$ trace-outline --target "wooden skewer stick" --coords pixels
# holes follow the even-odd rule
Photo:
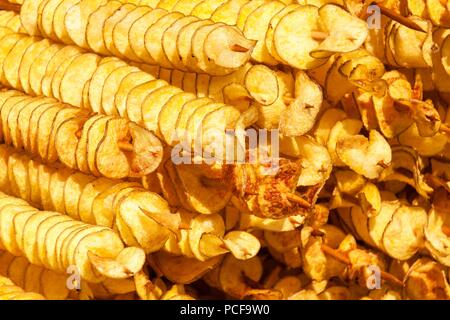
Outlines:
[[[132,144],[128,142],[124,142],[120,141],[118,143],[119,148],[123,151],[131,152],[134,151],[134,148]]]
[[[295,98],[287,96],[285,96],[284,95],[283,100],[285,104],[291,104],[294,100],[295,102]]]
[[[234,44],[231,46],[231,50],[234,52],[242,52],[244,53],[249,51],[249,49],[238,44]]]
[[[384,7],[377,4],[380,9],[381,13],[386,16],[393,20],[394,20],[403,25],[407,27],[420,32],[425,32],[426,34],[426,31],[422,29],[423,28],[413,21],[401,15],[390,9]]]
[[[320,31],[311,31],[311,36],[314,40],[318,41],[322,41],[326,39],[329,35],[328,33]]]
[[[119,149],[123,151],[130,152],[134,151],[134,149],[133,145],[129,142],[125,142],[119,141],[118,143]],[[82,132],[82,130],[80,130],[75,133],[75,134],[77,138],[81,138]]]
[[[337,260],[347,265],[351,265],[351,263],[350,259],[338,251],[328,246],[329,245],[322,244],[321,248],[324,253],[331,256]],[[393,284],[397,286],[403,286],[403,283],[397,278],[388,272],[382,271],[380,273],[382,279]]]
[[[310,209],[312,206],[308,201],[297,195],[293,193],[287,193],[286,196],[288,200],[294,202],[307,209]]]
[[[11,3],[7,2],[9,1],[4,0],[0,0],[0,10],[7,10],[9,11],[20,12],[20,5]]]

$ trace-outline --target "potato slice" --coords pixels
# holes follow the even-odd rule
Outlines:
[[[227,1],[225,0],[206,0],[199,3],[194,7],[190,13],[191,15],[199,17],[201,19],[209,19],[215,10],[221,5]]]
[[[64,222],[66,225],[68,221],[73,221],[69,217],[61,215],[54,215],[41,222],[38,227],[36,232],[37,252],[39,260],[42,265],[49,266],[49,261],[48,263],[50,257],[47,256],[46,245],[47,234],[52,227]]]
[[[212,62],[221,69],[225,68],[225,70],[217,71],[213,69],[210,74],[214,75],[215,74],[223,75],[231,73],[232,71],[245,65],[253,54],[255,45],[255,41],[246,38],[237,28],[221,24],[222,26],[215,28],[207,34],[203,44],[203,51],[208,60]],[[221,48],[216,44],[222,43]],[[228,68],[233,70],[226,70]],[[224,48],[224,44],[227,46]]]
[[[179,93],[170,98],[161,110],[158,116],[158,130],[166,143],[172,146],[175,140],[176,142],[176,123],[179,117],[179,115],[184,105],[187,103],[195,101],[196,97],[190,93]]]
[[[75,118],[80,117],[84,117],[88,113],[78,108],[73,108],[67,107],[59,110],[56,116],[52,126],[49,140],[48,144],[47,157],[45,160],[50,163],[56,162],[58,159],[58,155],[56,145],[56,140],[59,126],[66,120]]]
[[[332,160],[334,165],[342,165],[344,164],[337,155],[336,150],[337,144],[339,140],[345,137],[357,135],[360,131],[362,127],[361,121],[354,119],[347,119],[340,121],[336,122],[330,131],[328,135],[328,140],[326,144]],[[331,120],[331,113],[330,118]]]
[[[196,95],[197,93],[196,81],[198,74],[196,73],[185,73],[182,84],[182,89],[187,92],[192,93]]]
[[[66,60],[70,60],[74,56],[78,55],[82,53],[82,49],[74,46],[64,46],[53,56],[47,65],[44,76],[41,83],[42,91],[43,95],[51,97],[53,96],[52,85],[53,77],[56,72],[61,64]],[[42,52],[41,45],[38,45],[33,51],[30,58],[34,60]],[[50,45],[45,43],[46,40],[42,40],[38,43],[42,43],[42,45],[48,46]],[[25,67],[24,71],[26,77],[28,77],[27,69],[30,69]],[[25,84],[21,77],[22,86]],[[28,62],[31,64],[33,61]],[[18,71],[21,72],[21,69]],[[28,91],[25,92],[29,93]],[[56,84],[55,87],[56,90]]]
[[[46,166],[41,165],[38,170],[39,184],[39,189],[42,208],[45,210],[52,210],[52,202],[51,202],[49,186],[50,179],[52,172],[51,168]]]
[[[196,93],[198,97],[203,98],[201,97],[206,97],[208,96],[209,86],[211,78],[211,76],[207,74],[199,74],[197,75],[196,84]],[[179,78],[183,77],[184,78],[184,74],[180,72],[174,71],[172,74],[171,80],[171,84],[175,86],[179,87],[181,86],[176,84],[179,76]],[[181,84],[183,80],[183,79],[180,79]]]
[[[218,212],[224,208],[229,201],[231,194],[231,190],[225,185],[220,184],[216,186],[208,186],[207,181],[206,183],[207,178],[203,177],[201,173],[196,172],[196,170],[188,165],[179,164],[175,168],[178,179],[177,179],[181,184],[179,187],[183,189],[184,196],[192,208],[196,211],[205,214],[209,214]]]
[[[90,81],[89,90],[88,94],[90,107],[93,111],[97,113],[101,111],[102,103],[102,93],[105,82],[109,75],[114,71],[121,67],[126,66],[126,63],[118,59],[114,58],[107,59],[106,58],[101,61],[93,75]]]
[[[433,69],[433,79],[436,87],[438,91],[443,92],[449,92],[450,88],[449,81],[450,77],[447,73],[442,63],[442,57],[439,51],[432,51]],[[446,29],[441,28],[437,30],[433,33],[433,39],[435,44],[441,47],[445,38],[449,36],[450,32]]]
[[[142,128],[135,124],[130,122],[128,126],[132,140],[133,151],[130,157],[130,170],[129,177],[142,177],[147,175],[157,169],[162,160],[163,154],[163,147],[159,139],[150,132]]]
[[[422,246],[424,241],[424,235],[423,230],[427,222],[427,217],[426,212],[423,208],[415,207],[409,207],[404,205],[395,211],[395,212],[390,222],[387,226],[383,234],[383,246],[388,255],[399,260],[406,260],[413,256]]]
[[[231,83],[223,88],[223,98],[224,103],[237,107],[241,111],[248,111],[252,106],[252,109],[256,110],[256,117],[258,117],[258,109],[256,105],[252,105],[252,98],[247,90],[243,85],[236,83]]]
[[[252,66],[252,64],[248,63],[243,67],[226,76],[215,76],[211,78],[208,92],[208,96],[213,99],[217,101],[224,101],[223,93],[223,89],[228,85],[232,83],[238,83],[242,84],[244,80],[245,76],[247,72]]]
[[[177,38],[179,33],[182,28],[192,22],[200,20],[196,17],[192,16],[184,16],[186,17],[181,17],[174,22],[165,31],[162,36],[162,48],[166,58],[167,58],[171,65],[175,67],[176,69],[184,71],[189,71],[184,65],[177,51]]]
[[[139,247],[140,245],[129,226],[127,225],[121,215],[117,213],[120,207],[120,199],[119,201],[114,201],[119,204],[118,204],[114,206],[116,211],[115,216],[115,227],[120,235],[121,238],[127,246],[137,246]],[[118,196],[120,196],[123,198],[127,196],[119,193]],[[133,190],[129,190],[130,193]]]
[[[84,157],[86,161],[87,171],[91,172],[94,176],[101,176],[97,169],[95,165],[96,152],[99,144],[103,138],[105,133],[105,130],[108,120],[113,118],[110,116],[99,116],[95,121],[89,124],[86,135],[81,137],[86,139],[85,142],[81,144],[79,142],[80,149],[80,153],[85,148],[86,155],[79,157]],[[81,147],[84,143],[85,146]]]
[[[202,122],[197,126],[201,130],[197,131],[193,131],[188,125],[188,133],[194,133],[193,137],[198,140],[199,136],[201,139],[203,154],[207,157],[205,158],[212,156],[219,160],[230,159],[234,159],[234,149],[229,155],[230,151],[226,149],[230,140],[234,142],[234,137],[228,136],[226,130],[233,130],[241,119],[242,120],[240,111],[236,108],[231,106],[222,106],[218,109],[212,110],[199,120]],[[209,158],[210,161],[215,158]]]
[[[41,2],[37,1],[29,0],[24,0],[20,14],[21,22],[27,33],[31,35],[40,35],[40,33],[37,27],[38,15],[38,8]]]
[[[57,39],[64,43],[69,44],[73,44],[73,43],[67,32],[65,24],[65,16],[68,10],[72,7],[80,2],[80,0],[63,0],[59,4],[54,11],[53,16],[53,30],[55,34]]]
[[[201,278],[205,274],[221,263],[222,257],[218,256],[205,261],[200,261],[196,259],[182,256],[176,256],[162,250],[155,253],[153,257],[156,264],[166,278],[175,283],[184,284],[189,284]]]
[[[97,54],[83,54],[73,60],[67,69],[61,81],[59,92],[60,93],[61,100],[74,106],[82,106],[82,95],[83,89],[87,81],[91,79],[101,59]]]
[[[95,198],[93,200],[92,205],[90,209],[91,211],[90,215],[95,218],[95,224],[108,227],[113,227],[114,218],[115,210],[114,212],[113,202],[120,191],[125,189],[129,190],[141,186],[137,183],[131,182],[125,182],[119,184],[117,180],[115,184],[110,184],[110,187],[103,189],[103,182],[100,186],[99,190],[94,190],[95,194]],[[104,181],[105,185],[108,184]]]
[[[89,16],[94,12],[101,6],[107,2],[104,0],[81,0],[80,2],[70,8],[67,12],[64,18],[64,24],[67,32],[73,43],[80,47],[87,48],[86,33]]]
[[[96,223],[95,217],[93,213],[93,204],[95,199],[99,194],[108,189],[112,187],[119,182],[117,181],[105,178],[98,178],[85,185],[80,194],[77,206],[78,208],[77,216],[79,216],[80,220],[86,223],[92,224]]]
[[[57,239],[64,231],[66,229],[73,226],[75,224],[80,224],[80,222],[75,222],[67,216],[61,216],[65,218],[60,219],[52,217],[42,222],[38,228],[38,232],[36,235],[36,239],[42,239],[42,242],[38,242],[38,255],[41,261],[47,268],[51,268],[53,264],[53,271],[56,267],[56,258],[57,258],[54,254],[55,246]]]
[[[3,73],[2,78],[4,75],[6,82],[4,83],[13,88],[18,88],[16,89],[22,90],[20,81],[19,76],[19,71],[22,59],[18,59],[17,57],[22,57],[28,48],[33,44],[37,42],[37,38],[33,37],[25,37],[16,42],[16,43],[11,49],[5,58],[3,62]]]
[[[247,3],[243,4],[240,9],[238,15],[236,23],[236,25],[240,30],[244,30],[245,23],[249,15],[255,10],[261,6],[265,4],[266,0],[258,0],[254,1],[247,1]]]
[[[50,108],[46,109],[41,115],[38,120],[37,125],[36,140],[37,148],[36,150],[38,155],[43,159],[47,159],[49,143],[50,141],[50,137],[53,125],[54,122],[58,113],[62,109],[60,105],[55,105]]]
[[[52,205],[55,211],[62,213],[66,212],[65,209],[64,192],[65,188],[65,184],[67,180],[73,173],[73,171],[67,168],[62,168],[59,170],[53,172],[50,178],[49,185],[50,194]]]
[[[189,245],[195,258],[201,261],[205,261],[209,259],[208,255],[203,254],[201,245],[202,237],[206,235],[211,235],[215,236],[219,238],[223,237],[225,230],[224,222],[221,216],[217,214],[205,215],[200,214],[191,220],[189,225],[190,229],[188,233],[189,237]]]
[[[2,70],[1,77],[1,82],[3,83],[7,83],[5,77],[3,73],[4,63],[6,57],[16,44],[18,42],[22,39],[28,37],[22,34],[9,33],[9,30],[5,28],[0,28],[1,33],[2,37],[2,43],[0,47],[0,70]]]
[[[177,12],[173,12],[165,15],[160,18],[153,24],[149,27],[145,33],[145,47],[149,54],[156,63],[161,66],[165,68],[173,68],[172,64],[167,58],[164,52],[163,45],[163,37],[165,32],[174,22],[183,17],[181,13]]]
[[[18,214],[13,218],[13,222],[16,234],[16,240],[19,250],[23,252],[25,250],[24,245],[24,241],[25,237],[24,232],[24,227],[31,218],[39,212],[35,209],[30,207],[28,211],[24,211]]]
[[[236,25],[237,20],[239,12],[242,6],[249,2],[246,0],[230,0],[232,1],[227,1],[216,8],[212,14],[209,18],[215,22],[220,22],[224,23],[228,25]]]
[[[12,254],[19,257],[22,253],[19,248],[16,240],[14,227],[13,220],[16,214],[21,213],[19,212],[30,211],[29,206],[19,206],[16,204],[5,204],[0,209],[0,223],[1,221],[0,229],[0,233],[1,237],[2,247]]]
[[[428,68],[432,65],[431,56],[431,48],[428,43],[433,40],[431,32],[432,28],[431,23],[416,17],[412,17],[412,20],[426,30],[430,30],[426,33],[416,31],[401,25],[395,34],[394,33],[395,38],[394,42],[395,46],[395,52],[396,60],[399,64],[401,66],[405,67]],[[430,50],[430,53],[426,52]]]
[[[11,194],[10,185],[8,174],[8,162],[9,156],[12,151],[12,149],[11,149],[5,145],[1,145],[3,146],[0,146],[0,163],[2,167],[2,170],[0,170],[0,186],[3,191],[9,194]]]
[[[448,139],[444,133],[438,133],[431,137],[421,137],[416,124],[412,124],[408,129],[399,135],[399,142],[404,145],[409,146],[413,148],[422,156],[432,156],[438,154],[444,150],[448,142]]]
[[[113,40],[113,31],[116,25],[123,19],[131,12],[136,8],[136,5],[130,3],[126,3],[121,6],[111,15],[106,19],[103,25],[103,40],[106,50],[111,54],[120,58],[125,58],[121,54],[116,48]]]
[[[9,129],[12,142],[15,148],[19,149],[23,148],[24,144],[24,140],[27,140],[27,136],[22,138],[21,132],[19,126],[18,120],[20,112],[24,109],[29,105],[34,103],[34,105],[41,100],[36,98],[27,99],[23,100],[19,103],[15,104],[10,111],[7,120],[7,126]]]
[[[129,228],[131,232],[139,244],[145,251],[147,253],[155,252],[160,250],[171,234],[170,230],[161,225],[157,219],[152,218],[153,215],[147,215],[146,212],[150,212],[139,206],[144,205],[153,212],[158,205],[149,205],[148,201],[145,201],[141,195],[140,199],[133,198],[135,193],[144,195],[148,192],[143,193],[142,191],[133,191],[126,197],[125,197],[120,200],[117,214],[120,215],[124,222]],[[164,215],[170,215],[169,211],[165,211]]]
[[[52,44],[52,45],[45,49],[41,53],[31,65],[29,73],[30,88],[34,95],[42,95],[42,82],[45,74],[46,68],[49,63],[55,55],[62,47],[56,44]],[[61,66],[61,70],[63,69]]]
[[[257,255],[261,247],[259,239],[254,236],[250,233],[241,231],[231,231],[225,235],[223,241],[235,258],[242,260],[246,260],[252,258]]]
[[[450,75],[450,35],[447,35],[441,46],[441,63],[448,75]]]
[[[388,225],[392,219],[395,213],[401,206],[400,202],[396,200],[397,201],[383,201],[382,203],[380,212],[376,215],[370,216],[367,222],[368,223],[367,227],[369,231],[369,234],[373,241],[380,249],[384,250],[383,241],[383,235]]]
[[[45,1],[40,4],[44,7],[38,9],[38,15],[40,10],[40,15],[39,20],[41,31],[46,37],[56,41],[58,40],[55,33],[53,26],[53,14],[56,9],[63,0],[48,0],[50,1]]]
[[[243,32],[246,38],[257,41],[257,43],[251,54],[253,59],[258,62],[273,65],[278,64],[278,61],[271,56],[265,44],[265,38],[271,18],[286,7],[284,4],[278,1],[271,1],[260,6],[249,14],[244,25]]]
[[[182,90],[178,88],[171,86],[166,86],[158,89],[148,94],[144,100],[141,106],[142,117],[143,121],[143,125],[150,131],[156,132],[158,125],[158,116],[162,109],[165,104],[175,95],[182,92]]]
[[[9,156],[7,170],[9,184],[12,194],[20,197],[22,195],[27,196],[28,191],[27,190],[27,185],[28,181],[23,179],[27,171],[27,164],[24,160],[25,155],[21,155],[17,153],[15,153]],[[17,179],[16,176],[21,177],[21,179]]]
[[[209,20],[195,20],[185,25],[179,30],[176,42],[177,53],[179,57],[180,63],[189,71],[200,73],[204,72],[196,66],[197,62],[192,55],[192,47],[193,45],[192,40],[194,35],[197,30],[203,26],[211,25],[214,23]]]
[[[9,114],[13,107],[19,103],[29,101],[29,96],[27,99],[27,96],[23,95],[15,95],[7,97],[1,106],[0,110],[1,122],[1,128],[0,128],[3,134],[2,140],[8,145],[12,145],[12,139],[11,134],[15,134],[10,131],[10,129],[7,122]]]
[[[108,229],[103,229],[105,230],[92,233],[79,240],[72,259],[69,259],[69,263],[74,263],[79,268],[81,276],[88,281],[96,283],[101,282],[102,277],[97,276],[94,272],[88,257],[88,252],[99,253],[102,257],[109,258],[114,258],[124,249],[123,244],[117,234]],[[105,249],[104,243],[110,244]],[[68,253],[71,258],[71,252],[69,249]]]
[[[94,115],[86,120],[80,129],[74,133],[78,140],[77,142],[76,151],[74,155],[76,160],[76,166],[74,167],[83,172],[88,174],[92,172],[89,170],[88,155],[88,135],[91,127],[97,122],[106,118],[102,115]],[[104,129],[100,134],[102,139],[104,133]],[[67,166],[69,165],[65,163]]]
[[[191,50],[192,60],[200,70],[209,74],[216,75],[223,75],[231,73],[233,71],[228,69],[221,67],[216,64],[215,60],[207,56],[209,52],[205,43],[206,37],[214,32],[214,30],[218,29],[222,24],[211,24],[201,26],[196,30],[191,41]],[[223,53],[223,47],[222,50]]]
[[[154,80],[152,76],[142,71],[136,71],[129,74],[123,78],[115,95],[114,105],[115,107],[115,113],[123,117],[125,116],[128,96],[131,91],[136,87],[144,83]]]
[[[390,146],[384,138],[378,131],[372,130],[369,134],[369,140],[363,136],[352,136],[339,139],[336,146],[336,152],[341,161],[347,164],[354,171],[370,179],[377,179],[384,167],[390,164],[392,158]]]
[[[276,73],[269,68],[263,65],[253,65],[248,71],[245,76],[244,83],[245,87],[248,91],[248,92],[254,100],[263,105],[268,105],[272,104],[276,101],[280,94],[279,89],[277,77]]]
[[[204,0],[179,0],[175,5],[172,11],[177,11],[183,13],[184,15],[188,15],[191,14],[192,11],[196,5],[203,1]],[[146,1],[153,1],[151,0],[143,0]],[[158,0],[154,0],[156,1]]]
[[[352,65],[349,65],[348,68],[353,70],[357,65],[353,67],[353,62],[360,57],[367,56],[367,52],[364,50],[357,50],[352,52],[344,54],[340,56],[336,59],[327,72],[324,86],[325,88],[325,96],[328,102],[333,106],[334,106],[344,97],[346,93],[350,93],[356,88],[355,84],[349,81],[348,76],[340,72],[341,66],[350,61],[351,61]],[[337,83],[341,85],[337,87],[332,85]]]
[[[50,217],[55,216],[60,214],[53,212],[40,211],[39,213],[34,215],[28,219],[23,227],[23,253],[30,262],[30,263],[39,265],[40,263],[38,251],[38,245],[36,242],[36,237],[38,228],[40,224]]]
[[[245,296],[250,289],[251,289],[242,277],[243,274],[250,279],[258,282],[262,275],[262,264],[259,256],[248,260],[238,260],[231,255],[227,255],[221,265],[219,277],[220,286],[226,293],[234,297],[239,298]]]
[[[113,40],[115,48],[118,50],[123,57],[127,57],[129,60],[136,61],[140,61],[140,59],[134,52],[131,47],[129,39],[129,33],[132,26],[135,22],[146,14],[153,10],[148,7],[143,6],[139,6],[130,12],[114,27],[113,32]]]
[[[290,12],[295,10],[301,6],[297,3],[293,3],[286,6],[275,14],[272,17],[269,22],[267,30],[264,41],[265,41],[265,46],[267,50],[271,57],[272,57],[278,61],[282,61],[281,57],[277,53],[274,46],[274,32],[281,18]]]
[[[118,68],[111,72],[106,78],[103,85],[101,103],[101,112],[108,115],[113,115],[117,113],[114,105],[116,94],[118,90],[123,79],[131,73],[140,71],[138,68],[126,65]]]
[[[29,148],[28,151],[32,154],[38,155],[39,142],[38,139],[38,127],[41,116],[52,109],[55,109],[55,107],[58,107],[59,103],[53,102],[54,103],[42,104],[40,105],[32,111],[31,115],[29,119],[29,127],[27,132],[28,134],[28,144]],[[45,129],[50,131],[51,127]]]
[[[95,164],[99,173],[106,177],[113,178],[113,179],[127,177],[130,172],[130,167],[127,156],[120,148],[118,143],[121,141],[127,141],[129,138],[129,134],[127,126],[127,120],[120,118],[114,118],[108,120],[103,138],[97,148],[95,156]]]
[[[78,118],[73,118],[66,120],[60,124],[56,131],[55,145],[59,160],[66,165],[71,168],[77,168],[77,163],[76,152],[79,140],[78,132],[80,131],[87,119],[86,117],[80,117]]]
[[[9,98],[16,96],[21,96],[21,94],[19,91],[13,90],[7,90],[9,91],[4,91],[0,93],[0,116],[3,106]],[[0,127],[0,139],[4,139],[3,129],[4,128]],[[4,126],[2,124],[2,122],[0,118],[0,126]],[[27,119],[27,123],[28,121],[30,119]],[[8,111],[8,115],[9,117],[9,113]]]
[[[368,30],[367,22],[353,16],[338,5],[332,4],[326,4],[319,9],[319,13],[321,25],[329,34],[327,38],[320,43],[320,45],[311,52],[311,56],[317,58],[326,58],[337,52],[350,52],[359,48],[365,41],[368,35]]]
[[[374,95],[372,97],[372,101],[374,109],[377,119],[380,130],[386,138],[391,138],[396,136],[404,132],[407,128],[411,126],[412,119],[409,115],[405,113],[401,113],[395,109],[393,100],[389,95],[385,95],[382,97],[378,97]]]
[[[74,219],[80,219],[79,212],[79,200],[84,189],[91,182],[97,178],[80,173],[75,173],[69,177],[65,184],[64,194],[65,212],[66,214]]]
[[[299,69],[312,69],[325,63],[327,59],[321,59],[310,57],[310,52],[319,46],[319,42],[312,37],[311,32],[320,30],[319,19],[319,11],[317,7],[309,5],[305,5],[290,12],[280,19],[273,36],[274,38],[275,49],[278,55],[282,60],[290,65]],[[301,48],[298,47],[301,43]]]
[[[60,94],[60,90],[62,78],[63,78],[68,67],[74,59],[81,55],[82,54],[76,54],[74,55],[69,57],[64,60],[63,61],[58,67],[53,76],[51,82],[51,87],[52,97],[53,97],[57,99],[61,99]]]
[[[145,41],[145,37],[142,36],[150,26],[152,26],[156,21],[167,13],[167,11],[160,9],[154,9],[143,16],[134,22],[131,27],[128,35],[131,48],[137,57],[142,61],[149,64],[156,64],[156,62],[149,53],[146,48]]]
[[[115,259],[101,257],[92,252],[88,251],[88,256],[90,261],[93,265],[96,271],[105,276],[111,279],[124,279],[128,278],[141,270],[145,262],[146,257],[144,252],[142,249],[134,247],[128,247],[123,249]]]
[[[219,103],[211,103],[200,107],[195,110],[189,117],[186,124],[183,141],[187,146],[191,145],[191,148],[198,147],[196,148],[203,147],[204,141],[199,139],[203,138],[203,134],[209,133],[210,134],[214,132],[211,130],[205,132],[205,127],[203,127],[202,122],[206,115],[215,110],[219,110],[224,105]],[[221,116],[223,116],[226,114],[222,111]],[[202,151],[203,149],[197,150]],[[217,129],[220,130],[220,128]]]
[[[143,104],[148,95],[160,88],[167,86],[167,83],[162,80],[157,79],[144,83],[133,88],[128,94],[126,102],[126,117],[135,123],[142,124],[143,122],[142,112]]]
[[[450,27],[449,14],[449,9],[445,7],[445,6],[441,1],[437,0],[427,0],[426,2],[428,15],[434,25],[440,26],[446,28]]]
[[[103,38],[103,26],[105,25],[105,21],[119,9],[122,3],[118,1],[108,1],[99,7],[89,15],[87,19],[86,30],[86,34],[85,38],[87,47],[91,48],[95,52],[104,55],[110,54],[105,45]]]
[[[18,74],[19,79],[20,83],[20,87],[22,88],[25,93],[30,94],[31,92],[30,84],[29,73],[31,66],[40,54],[44,50],[50,46],[49,40],[43,40],[37,41],[30,45],[25,52],[22,57],[20,63]],[[42,92],[48,92],[47,90]]]
[[[296,98],[280,116],[280,129],[281,133],[287,136],[299,136],[304,134],[311,130],[315,124],[316,118],[321,110],[323,99],[322,89],[317,83],[310,79],[306,73],[302,71],[297,71],[296,76]]]

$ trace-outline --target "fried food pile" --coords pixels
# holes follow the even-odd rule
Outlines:
[[[341,300],[346,299],[398,300],[405,299],[450,299],[450,2],[437,0],[279,0],[0,0],[0,299],[127,299],[158,300],[231,299]]]

